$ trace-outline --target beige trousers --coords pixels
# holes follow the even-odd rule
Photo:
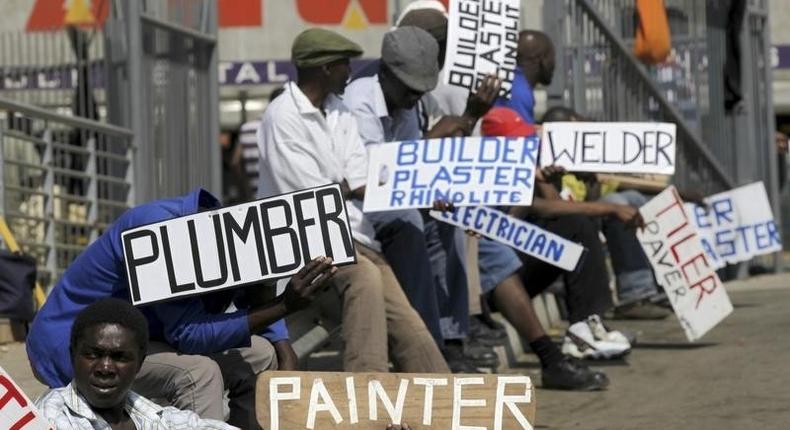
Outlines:
[[[389,372],[388,357],[392,357],[398,371],[410,373],[450,373],[447,365],[439,349],[419,315],[412,307],[402,290],[394,274],[382,255],[363,245],[356,243],[357,255],[357,264],[340,267],[334,279],[335,286],[341,294],[343,303],[342,334],[345,342],[344,361],[344,370],[351,372]]]
[[[265,339],[259,336],[251,336],[251,347],[237,348],[206,356],[183,354],[177,352],[167,344],[159,342],[151,342],[147,355],[133,385],[133,390],[143,396],[175,407],[194,411],[202,418],[225,421],[223,392],[228,389],[229,409],[228,423],[243,429],[258,429],[255,410],[255,388],[257,375],[266,370],[276,370],[277,366],[276,354],[272,345]]]

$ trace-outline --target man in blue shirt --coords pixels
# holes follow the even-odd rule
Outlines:
[[[257,428],[254,400],[256,374],[268,369],[277,368],[279,358],[281,368],[295,368],[295,362],[283,316],[304,306],[317,286],[310,283],[316,277],[323,279],[335,273],[330,260],[321,258],[313,261],[293,277],[281,299],[272,301],[262,296],[272,289],[261,287],[245,290],[248,308],[226,313],[232,295],[241,297],[238,291],[222,292],[146,306],[141,309],[149,322],[151,341],[146,358],[135,380],[134,390],[147,398],[163,400],[180,409],[194,410],[203,418],[223,420],[223,391],[228,388],[230,403],[230,423],[242,428]],[[109,296],[130,301],[120,233],[128,229],[220,207],[220,202],[205,190],[199,189],[185,196],[148,203],[129,210],[117,220],[71,264],[51,292],[45,304],[36,316],[27,339],[27,352],[36,376],[48,386],[55,388],[67,385],[74,378],[69,352],[69,333],[77,314],[90,304]],[[265,338],[252,333],[262,333]]]
[[[555,67],[555,49],[549,37],[543,32],[532,30],[523,30],[519,35],[516,70],[512,86],[510,99],[501,98],[496,101],[496,106],[507,107],[516,111],[527,124],[535,124],[534,110],[535,104],[534,89],[538,84],[547,86],[551,83]]]

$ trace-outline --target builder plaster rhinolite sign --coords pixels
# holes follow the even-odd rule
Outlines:
[[[485,205],[531,205],[533,195],[539,142],[535,137],[458,137],[381,143],[368,146],[369,168],[363,211],[369,212],[415,208],[429,208],[438,200],[452,203],[456,206]]]
[[[567,171],[586,172],[656,174],[672,175],[675,171],[676,145],[676,125],[671,123],[595,122],[556,122],[544,123],[542,131],[540,166],[555,165],[565,167]]]
[[[54,426],[49,423],[34,406],[30,400],[2,367],[0,367],[0,429],[7,430],[54,430]]]
[[[486,76],[492,74],[503,80],[499,96],[510,99],[515,72],[520,16],[520,0],[449,0],[448,35],[443,79],[445,83],[475,91]]]
[[[122,235],[124,254],[132,300],[137,305],[199,294],[291,276],[313,258],[320,256],[330,256],[337,266],[356,262],[353,240],[344,201],[338,184],[333,184],[177,218],[127,230]]]
[[[731,264],[749,260],[756,256],[782,251],[781,234],[774,218],[763,182],[757,182],[739,188],[713,195],[705,199],[708,208],[686,203],[687,213],[700,234],[704,248],[712,264],[718,268]]]
[[[533,430],[535,411],[534,389],[530,377],[521,375],[478,375],[316,372],[275,372],[260,373],[257,383],[256,402],[257,418],[261,427],[270,430],[321,429],[354,430],[381,430],[391,423],[407,423],[415,429],[428,430],[472,430],[476,429],[505,430]]]
[[[568,271],[573,271],[578,265],[586,250],[580,245],[530,223],[518,219],[490,207],[463,207],[451,212],[430,211],[430,215],[434,218],[461,228],[465,230],[472,230],[484,236],[509,246],[518,251]]]
[[[654,270],[657,281],[664,289],[689,341],[697,340],[731,313],[733,308],[726,292],[703,248],[701,240],[674,187],[670,187],[640,208],[640,212],[645,222],[645,228],[637,232],[638,239]]]

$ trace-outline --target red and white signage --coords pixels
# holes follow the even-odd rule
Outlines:
[[[700,338],[732,312],[733,308],[721,281],[717,275],[704,250],[699,234],[684,209],[684,204],[674,187],[669,187],[639,209],[646,225],[644,229],[637,232],[637,236],[652,265],[658,282],[664,289],[681,324],[689,341],[694,341]]]
[[[8,373],[0,366],[0,429],[5,430],[54,430],[54,427],[43,417],[30,400],[22,391],[20,387],[13,381]]]

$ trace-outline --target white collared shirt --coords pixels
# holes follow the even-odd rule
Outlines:
[[[357,119],[360,135],[365,144],[421,139],[421,134],[416,107],[408,110],[400,109],[390,113],[386,105],[384,94],[379,81],[378,75],[373,75],[356,79],[349,84],[343,96],[343,102]]]
[[[293,81],[285,85],[285,91],[265,109],[257,136],[260,153],[258,197],[265,197],[346,180],[352,190],[365,185],[367,178],[367,153],[361,140],[356,120],[338,97],[331,94],[324,103],[325,116],[312,103]],[[365,218],[362,212],[362,201],[352,200],[346,205],[355,240],[380,251],[380,244],[376,241],[373,227]]]
[[[189,429],[212,430],[238,430],[237,428],[220,421],[201,419],[195,412],[168,407],[162,407],[143,397],[133,392],[129,392],[124,408],[138,430],[185,430]],[[110,430],[111,426],[93,411],[83,396],[78,393],[72,382],[65,387],[51,390],[36,402],[36,406],[45,418],[58,429],[93,430]]]

